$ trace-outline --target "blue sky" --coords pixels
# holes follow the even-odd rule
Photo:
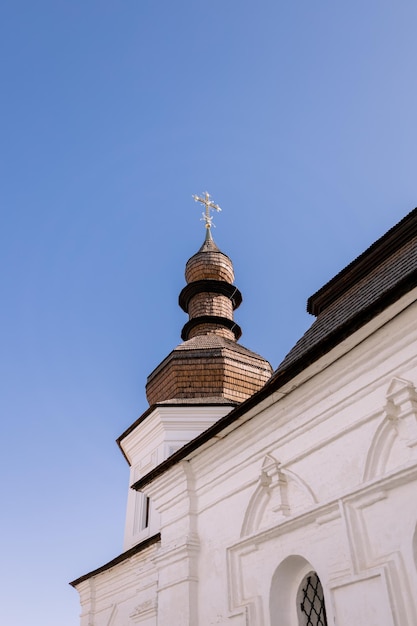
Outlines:
[[[306,298],[417,205],[417,88],[416,57],[417,5],[414,0],[291,1],[203,0],[170,2],[166,0],[18,0],[0,3],[0,261],[1,485],[2,623],[12,626],[73,626],[78,624],[78,595],[67,583],[121,553],[129,470],[114,441],[147,407],[144,390],[147,375],[180,340],[180,331],[187,318],[177,305],[186,260],[200,247],[204,236],[201,211],[190,195],[208,190],[224,211],[215,217],[214,241],[234,260],[237,285],[245,298],[235,317],[243,329],[242,344],[266,357],[275,368],[313,319],[305,313]]]

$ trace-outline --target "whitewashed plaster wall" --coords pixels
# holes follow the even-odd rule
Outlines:
[[[80,626],[121,626],[139,624],[143,626],[156,626],[157,612],[157,572],[154,565],[153,559],[158,547],[153,545],[138,554],[106,571],[101,573],[82,582],[77,587],[80,595],[81,609],[81,619]]]
[[[81,626],[207,626],[215,623],[235,626],[299,626],[297,592],[304,575],[315,570],[323,585],[329,626],[416,626],[417,618],[416,590],[417,586],[417,389],[417,290],[412,291],[240,419],[222,433],[147,485],[144,490],[158,512],[162,543],[80,584],[83,612]]]
[[[167,458],[176,450],[205,430],[231,410],[232,406],[223,404],[216,406],[168,406],[159,405],[133,430],[120,443],[126,457],[131,466],[125,532],[124,551],[128,550],[158,532],[160,527],[159,516],[151,501],[149,524],[145,529],[141,527],[144,494],[133,491],[130,485]],[[162,588],[161,577],[158,573],[157,545],[153,545],[110,568],[76,585],[80,594],[81,610],[81,626],[124,626],[136,624],[143,626],[157,626],[157,588],[161,596]]]
[[[417,609],[413,591],[417,581],[413,549],[417,517],[416,491],[417,483],[417,308],[414,291],[358,333],[352,347],[348,340],[336,359],[324,357],[314,376],[302,382],[305,373],[292,383],[279,400],[251,412],[248,420],[187,461],[181,462],[146,488],[161,514],[162,545],[158,557],[159,576],[164,579],[158,625],[215,624],[299,626],[295,595],[306,572],[316,570],[323,584],[329,625],[400,626],[417,624]],[[180,554],[182,559],[181,568],[172,566]]]
[[[121,441],[121,447],[130,465],[129,487],[185,444],[196,437],[231,410],[231,405],[194,406],[177,406],[160,404]],[[149,515],[149,523],[146,527],[143,521],[145,510],[145,495],[129,488],[128,493],[124,543],[125,551],[159,530],[159,515],[151,501]]]

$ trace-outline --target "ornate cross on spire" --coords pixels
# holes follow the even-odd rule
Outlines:
[[[208,192],[204,192],[203,197],[200,197],[196,195],[192,196],[196,202],[202,203],[205,207],[205,211],[202,213],[203,217],[202,219],[205,221],[205,227],[209,232],[212,226],[213,218],[214,217],[210,214],[210,210],[215,210],[220,213],[221,208],[210,199],[210,195]]]

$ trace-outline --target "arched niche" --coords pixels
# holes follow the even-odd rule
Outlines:
[[[387,402],[384,408],[382,420],[375,432],[367,454],[364,475],[364,481],[369,481],[401,466],[412,460],[417,458],[417,392],[412,382],[398,377],[393,377],[386,394]]]
[[[260,529],[270,527],[283,521],[292,515],[296,514],[317,503],[315,496],[310,487],[295,473],[283,467],[271,454],[267,454],[264,459],[256,488],[251,497],[246,510],[241,530],[241,538],[256,532]]]
[[[318,576],[312,564],[300,555],[291,555],[282,562],[275,571],[271,583],[269,605],[271,626],[303,626],[309,623],[320,625],[327,623],[320,619],[315,622],[309,622],[307,617],[300,607],[302,601],[306,594],[305,589],[309,593],[312,588],[310,597],[314,602],[314,593],[319,598],[323,599],[323,590]]]

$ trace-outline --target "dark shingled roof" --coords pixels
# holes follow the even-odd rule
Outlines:
[[[417,285],[417,209],[414,210],[337,275],[308,300],[307,310],[318,315],[316,320],[285,358],[278,368],[273,378],[278,377],[280,373],[310,353],[314,353],[320,345],[327,351],[326,346],[342,339],[353,332],[396,299]]]
[[[417,236],[401,249],[397,251],[380,265],[372,270],[355,285],[342,295],[320,314],[316,320],[285,358],[278,368],[277,373],[286,368],[297,360],[301,358],[321,342],[332,335],[336,331],[340,331],[357,317],[365,321],[365,313],[380,302],[395,288],[399,287],[401,283],[410,283],[410,288],[417,285],[415,274],[417,270]]]
[[[377,266],[417,235],[417,208],[412,211],[342,270],[307,300],[307,311],[316,316],[366,275],[370,274],[369,269]]]

